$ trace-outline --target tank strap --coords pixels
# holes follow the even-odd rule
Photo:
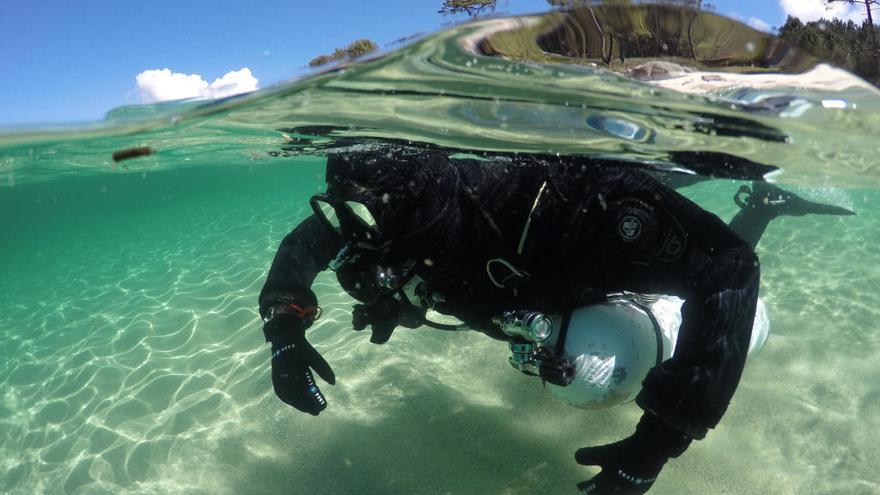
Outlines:
[[[637,300],[630,300],[631,303],[646,313],[651,322],[654,329],[656,341],[656,347],[657,351],[656,356],[656,366],[662,365],[664,350],[661,326],[649,307]]]
[[[573,310],[564,312],[559,332],[554,349],[554,354],[557,356],[564,356],[565,343]]]

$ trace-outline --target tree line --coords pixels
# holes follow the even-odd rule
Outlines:
[[[378,44],[372,40],[367,38],[363,38],[354,41],[344,47],[337,48],[330,54],[323,54],[316,57],[309,61],[309,67],[315,67],[325,65],[332,62],[354,59],[378,50]]]
[[[832,20],[822,19],[805,23],[795,17],[789,16],[784,25],[778,29],[778,37],[816,56],[829,61],[858,75],[876,85],[880,85],[880,67],[877,48],[878,27],[867,21],[859,25],[851,21]]]
[[[842,3],[863,7],[866,19],[860,24],[850,21],[822,19],[805,23],[790,15],[783,26],[778,29],[777,35],[784,40],[816,56],[849,70],[871,82],[880,85],[880,51],[878,27],[874,25],[872,9],[880,5],[880,0],[825,0],[826,5]],[[371,39],[364,38],[355,41],[344,47],[335,49],[331,54],[320,55],[309,62],[309,67],[317,67],[331,62],[354,59],[377,50],[379,45]],[[445,15],[466,15],[470,17],[478,17],[494,12],[497,5],[497,0],[442,0],[438,13]],[[612,3],[626,5],[636,3],[631,0],[607,0],[603,2],[594,2],[590,0],[546,0],[551,7],[560,8],[603,3]],[[711,10],[715,6],[702,0],[662,0],[654,3],[682,6],[692,10]],[[627,40],[636,53],[644,51],[650,46],[641,47],[641,40]],[[677,43],[664,43],[664,49],[668,51]]]
[[[322,54],[310,60],[308,65],[313,68],[318,67],[334,62],[354,59],[378,50],[379,46],[376,42],[368,38],[361,38],[344,47],[336,48],[331,54]],[[497,0],[443,0],[438,11],[441,15],[459,15],[463,14],[474,18],[494,12],[497,6]],[[682,6],[696,10],[713,8],[712,4],[706,3],[701,0],[659,0],[660,3]],[[546,0],[551,7],[562,8],[591,5],[594,0]],[[632,0],[597,0],[597,3],[613,3],[625,5],[633,4]]]

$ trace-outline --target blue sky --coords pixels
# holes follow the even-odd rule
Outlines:
[[[453,19],[436,14],[442,0],[346,0],[330,1],[282,0],[0,0],[0,125],[71,122],[98,120],[112,107],[160,98],[168,92],[144,90],[173,80],[204,96],[223,96],[223,84],[210,84],[225,74],[247,68],[250,74],[236,73],[224,81],[246,88],[267,86],[297,75],[312,57],[361,37],[370,37],[382,45],[409,34],[434,31]],[[824,12],[820,0],[714,0],[716,11],[764,26],[781,26],[786,11],[800,13],[803,19]],[[499,0],[501,10],[513,14],[546,10],[546,0]],[[145,71],[167,69],[167,73],[151,72],[142,77],[140,90],[136,77]]]

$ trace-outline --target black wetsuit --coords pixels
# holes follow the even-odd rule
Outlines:
[[[738,384],[745,363],[758,294],[759,266],[754,250],[718,218],[633,166],[580,158],[524,157],[490,160],[467,158],[452,159],[440,151],[401,150],[376,152],[349,152],[329,156],[327,169],[328,197],[365,203],[378,223],[382,238],[390,241],[380,255],[386,265],[414,260],[415,273],[446,300],[435,309],[458,317],[472,328],[497,338],[506,338],[490,321],[504,310],[523,309],[550,312],[566,311],[595,301],[596,295],[619,291],[676,295],[683,298],[682,324],[674,356],[650,372],[636,401],[643,409],[692,438],[701,438],[721,419]],[[344,243],[340,237],[312,214],[283,239],[260,297],[261,314],[278,301],[315,300],[309,288],[317,274],[328,267]],[[516,287],[498,287],[487,274],[487,261],[499,258],[529,275]]]

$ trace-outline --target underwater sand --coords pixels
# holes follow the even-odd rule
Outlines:
[[[263,342],[254,302],[278,242],[305,213],[305,199],[321,185],[323,165],[319,160],[263,161],[249,167],[222,166],[25,185],[0,191],[4,221],[0,326],[0,431],[0,490],[6,493],[290,493],[512,494],[565,493],[594,471],[576,466],[571,456],[577,447],[614,440],[630,432],[641,411],[632,405],[596,412],[579,411],[559,402],[536,382],[508,368],[506,346],[475,333],[401,329],[385,346],[370,345],[367,334],[349,330],[349,300],[329,273],[322,274],[315,287],[326,313],[308,334],[334,368],[338,385],[323,387],[331,405],[317,418],[301,414],[277,400],[270,386],[267,346]],[[759,247],[764,271],[762,294],[770,311],[774,331],[765,349],[751,360],[729,411],[717,430],[668,466],[651,493],[717,493],[876,493],[880,419],[880,337],[875,329],[880,307],[872,282],[879,276],[877,260],[865,257],[877,241],[859,234],[879,231],[877,192],[848,192],[860,216],[848,218],[787,218],[773,223]],[[690,195],[703,203],[713,200],[721,214],[732,213],[733,182],[691,187]]]

